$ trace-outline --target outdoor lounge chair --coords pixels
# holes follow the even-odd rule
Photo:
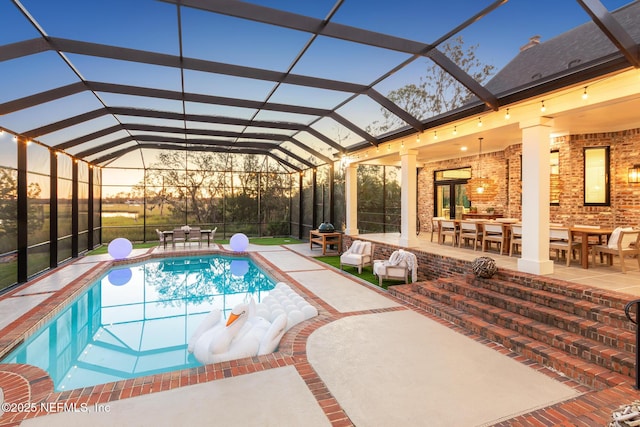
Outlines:
[[[344,252],[340,257],[340,270],[345,265],[353,266],[358,268],[358,273],[362,274],[362,268],[369,265],[372,265],[372,259],[374,246],[371,242],[358,240],[355,240],[346,252]]]
[[[413,282],[417,281],[417,270],[418,266],[417,262],[417,258],[415,254],[401,249],[393,252],[388,260],[374,260],[373,267],[374,275],[378,276],[379,280],[379,285],[382,286],[383,280],[399,280],[408,283],[409,272],[411,272],[412,283]]]

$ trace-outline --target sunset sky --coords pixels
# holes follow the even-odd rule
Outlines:
[[[235,18],[183,6],[180,10],[183,56],[187,57],[283,72],[291,68],[293,74],[369,85],[408,58],[407,54],[320,36],[315,39],[298,63],[293,62],[312,36],[308,33]],[[109,1],[65,0],[20,0],[22,4],[47,36],[157,52],[176,56],[180,54],[177,8],[175,4],[152,0],[113,0]],[[464,38],[465,46],[478,45],[477,56],[482,63],[495,66],[497,71],[506,65],[532,36],[539,35],[542,43],[591,19],[575,0],[510,0],[454,36]],[[486,0],[411,1],[345,0],[332,18],[333,22],[426,43],[432,43],[494,2]],[[282,84],[274,92],[274,82],[184,70],[184,88],[186,92],[331,109],[349,97],[349,93]],[[140,97],[111,93],[100,93],[99,98],[88,91],[0,116],[0,126],[21,133],[63,119],[108,105],[183,112],[181,101]],[[80,81],[72,69],[53,50],[0,62],[1,87],[0,104]],[[182,77],[179,69],[66,53],[66,57],[84,80],[181,91]],[[316,118],[304,115],[191,102],[186,105],[187,113],[309,123]],[[0,33],[0,46],[40,37],[40,33],[25,17],[13,1],[0,2],[3,29]],[[323,20],[335,4],[329,0],[265,0],[252,3]],[[381,106],[365,96],[359,96],[337,111],[363,129],[380,118]],[[423,57],[373,86],[384,95],[409,83],[418,83],[431,62]],[[52,146],[87,133],[112,126],[116,123],[113,117],[105,116],[38,138],[45,144]],[[345,146],[361,141],[360,137],[344,130],[331,119],[322,119],[312,126]],[[602,2],[610,12],[630,2],[626,0],[606,0]],[[302,141],[318,150],[328,150],[327,146],[309,135]],[[140,153],[132,153],[130,157],[118,161],[123,164],[140,163]],[[170,126],[182,125],[154,119],[146,119],[148,123]],[[122,135],[114,134],[94,142],[101,145]],[[136,117],[131,122],[139,123],[146,120]]]

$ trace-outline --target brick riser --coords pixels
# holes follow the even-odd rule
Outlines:
[[[635,353],[635,333],[609,325],[619,323],[619,319],[611,319],[604,313],[599,313],[597,317],[600,321],[591,319],[590,314],[599,310],[593,309],[594,311],[582,316],[573,313],[583,311],[571,309],[572,305],[578,304],[582,301],[576,300],[572,302],[565,298],[557,305],[552,299],[544,297],[537,301],[519,290],[520,297],[513,297],[508,284],[503,284],[489,288],[482,287],[483,281],[474,281],[472,285],[451,279],[442,279],[423,286],[417,286],[417,291],[438,300],[443,301],[435,294],[439,293],[434,289],[443,289],[449,292],[442,297],[447,299],[451,292],[468,297],[485,304],[499,308],[548,325],[553,326],[594,341],[601,345],[605,345],[626,352]],[[565,310],[555,309],[560,305]],[[630,323],[626,317],[625,318],[626,323]]]
[[[566,330],[564,328],[574,329],[581,322],[576,318],[566,322],[553,315],[546,316],[544,307],[538,308],[527,302],[522,303],[530,306],[520,305],[514,301],[503,300],[490,296],[483,296],[473,290],[457,289],[462,294],[453,294],[450,289],[442,289],[431,286],[421,286],[417,292],[430,298],[447,304],[463,312],[476,316],[492,325],[496,325],[513,331],[563,351],[573,356],[577,356],[587,361],[622,374],[627,375],[634,370],[634,357],[632,353],[618,349],[614,349],[596,341]],[[487,304],[482,300],[490,300],[494,305]],[[524,315],[518,314],[511,310],[520,310]],[[590,324],[594,322],[583,320]]]
[[[494,278],[490,280],[478,279],[470,275],[466,279],[467,283],[506,295],[552,308],[590,320],[617,328],[626,329],[631,332],[636,330],[626,317],[623,310],[582,299],[585,296],[576,292],[572,293],[557,293],[557,288],[551,288],[547,290],[525,286],[503,279]]]
[[[473,300],[469,297],[438,288],[438,281],[388,287],[389,292],[400,299],[483,337],[495,342],[531,360],[560,372],[581,383],[596,389],[602,389],[624,383],[630,383],[635,373],[633,367],[633,357],[628,353],[593,341],[581,336],[572,345],[569,333],[554,326],[544,324]],[[458,276],[458,285],[464,287],[465,283],[463,276]],[[426,295],[425,288],[434,291],[434,298]],[[565,352],[554,345],[570,349]],[[519,317],[518,321],[514,323],[514,317]],[[503,320],[499,315],[500,311],[504,316]],[[509,328],[518,325],[515,330]],[[470,311],[479,310],[477,314]],[[439,301],[440,296],[444,301]]]

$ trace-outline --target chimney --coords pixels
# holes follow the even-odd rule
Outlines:
[[[520,48],[520,52],[522,52],[530,48],[540,44],[540,35],[537,35],[530,37],[529,42],[521,47]]]

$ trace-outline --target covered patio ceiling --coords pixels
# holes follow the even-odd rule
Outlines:
[[[97,4],[79,0],[11,0],[0,5],[0,12],[5,18],[5,30],[0,37],[0,67],[3,83],[0,95],[0,128],[99,166],[149,167],[160,149],[261,154],[273,158],[288,171],[304,170],[335,161],[339,156],[418,134],[437,127],[490,112],[570,86],[577,86],[614,72],[640,66],[636,34],[630,31],[638,16],[617,18],[615,10],[638,2],[589,0],[524,2],[519,0],[475,1],[453,0],[442,6],[420,1],[393,2],[354,0],[321,0],[310,2],[211,0],[114,0]],[[597,57],[587,58],[577,66],[555,68],[523,80],[500,79],[500,71],[518,55],[518,48],[540,32],[545,42],[584,23],[604,41]],[[434,63],[468,91],[470,97],[459,108],[416,116],[391,100],[387,93],[418,81]],[[575,133],[622,129],[630,125],[638,126],[639,99],[632,97],[615,101],[617,114],[604,113],[613,103],[579,107],[555,117],[557,130]],[[445,55],[444,45],[462,36],[466,46],[476,45],[478,60],[495,67],[494,78],[486,84]],[[456,157],[460,146],[470,144],[478,135],[466,135],[419,147],[421,159]],[[520,131],[517,123],[486,131],[486,150],[496,150],[520,140]],[[395,117],[398,124],[390,131],[376,132],[374,124],[383,120],[383,110]]]

